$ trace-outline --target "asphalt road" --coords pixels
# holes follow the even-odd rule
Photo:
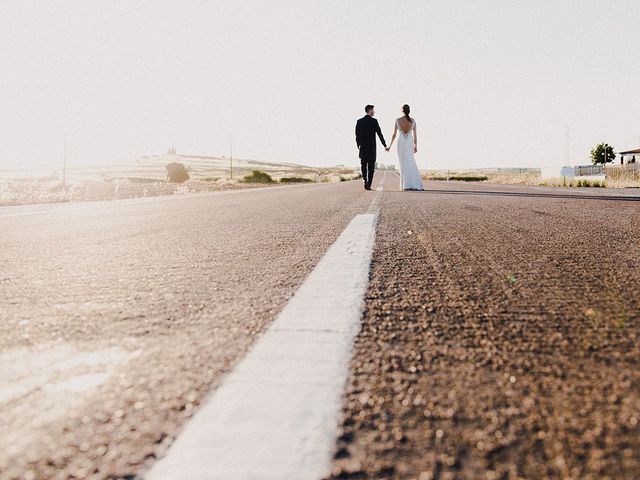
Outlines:
[[[427,193],[386,192],[381,203],[377,237],[362,329],[356,343],[332,478],[465,479],[640,479],[640,351],[639,336],[640,298],[640,201],[614,192],[506,187],[479,185],[429,184]]]
[[[639,324],[640,201],[629,191],[557,189],[428,183],[426,193],[396,192],[397,178],[388,174],[384,192],[365,192],[359,182],[287,187],[189,197],[167,197],[103,203],[0,208],[0,479],[134,478],[163,456],[176,434],[275,317],[354,216],[369,211],[375,194],[380,217],[361,334],[357,339],[334,463],[334,478],[640,478],[638,420],[640,416]]]
[[[164,197],[135,201],[0,209],[1,292],[0,303],[0,425],[0,478],[103,478],[132,476],[142,471],[157,457],[203,398],[245,353],[255,338],[274,317],[355,214],[365,211],[372,199],[355,184],[296,186],[186,198]]]

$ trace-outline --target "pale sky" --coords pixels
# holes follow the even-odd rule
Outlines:
[[[269,1],[265,0],[185,1],[26,1],[0,0],[0,140],[2,147],[0,167],[59,165],[66,136],[70,163],[77,165],[126,161],[139,155],[163,153],[174,144],[180,153],[226,155],[231,134],[234,157],[328,166],[337,164],[358,165],[353,131],[366,103],[373,103],[388,142],[402,104],[410,103],[419,130],[419,168],[527,166],[537,167],[565,164],[568,145],[570,164],[586,163],[590,148],[604,139],[619,151],[640,147],[640,3],[636,0],[537,0]],[[379,150],[379,161],[397,162],[394,149],[390,155]]]

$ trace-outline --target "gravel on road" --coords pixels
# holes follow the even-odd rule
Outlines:
[[[630,192],[428,183],[426,192],[381,192],[376,203],[359,182],[181,198],[170,198],[47,207],[18,207],[0,212],[0,418],[0,479],[133,479],[166,452],[179,430],[261,334],[356,213],[380,207],[376,245],[361,331],[356,342],[331,479],[640,479],[640,374],[639,317],[640,203]]]
[[[95,204],[5,208],[0,213],[0,291],[0,479],[89,479],[134,478],[164,453],[181,427],[264,330],[353,217],[366,209],[372,199],[357,181],[339,184],[291,187],[187,198],[163,198]]]
[[[485,185],[454,186],[427,183],[428,192],[384,192],[362,329],[356,342],[331,479],[640,479],[640,298],[640,202],[631,198],[611,199],[607,192],[597,192],[602,198],[587,198],[585,190],[572,191],[569,199],[562,190],[493,187]]]

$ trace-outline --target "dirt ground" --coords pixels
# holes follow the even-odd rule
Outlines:
[[[145,157],[112,168],[107,166],[76,167],[68,174],[64,186],[60,172],[37,176],[34,172],[0,172],[0,206],[113,200],[168,195],[246,189],[259,187],[281,185],[280,180],[284,178],[293,178],[322,183],[336,183],[357,178],[360,169],[352,167],[333,167],[317,168],[294,164],[272,163],[236,159],[232,177],[229,177],[229,160],[222,158],[202,156],[165,155]],[[191,179],[183,183],[168,183],[164,181],[166,175],[165,164],[176,161],[186,165]],[[243,183],[242,179],[257,169],[271,175],[274,183],[263,184]]]
[[[223,183],[193,181],[181,184],[160,182],[138,183],[126,181],[116,183],[112,182],[85,181],[76,183],[64,188],[58,183],[42,182],[13,181],[5,184],[0,190],[0,206],[76,202],[99,201],[158,196],[244,189],[268,186],[277,184],[257,184]]]

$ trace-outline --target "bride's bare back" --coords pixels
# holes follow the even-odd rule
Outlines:
[[[406,117],[407,116],[404,116],[397,119],[399,125],[402,131],[406,134],[408,134],[413,127],[413,122],[409,121]]]

